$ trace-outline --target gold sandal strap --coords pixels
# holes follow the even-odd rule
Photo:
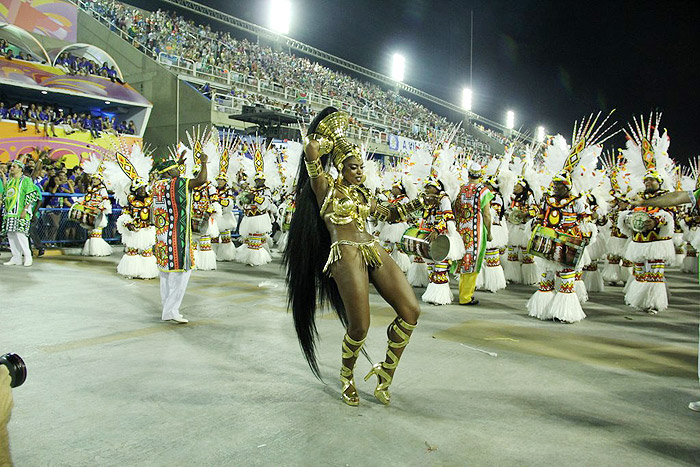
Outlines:
[[[342,344],[342,358],[358,357],[362,347],[366,339],[366,337],[360,341],[356,341],[353,339],[346,333],[343,339]],[[354,350],[350,348],[348,344],[349,344],[356,348]]]
[[[396,321],[404,328],[409,331],[413,331],[417,326],[417,322],[416,324],[410,324],[406,322],[406,321],[399,317],[397,317],[395,321]]]

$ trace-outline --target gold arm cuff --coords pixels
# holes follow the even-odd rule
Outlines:
[[[319,144],[319,155],[322,156],[330,153],[333,149],[334,145],[332,141],[328,138],[317,134],[310,134],[305,136],[303,140],[303,147],[306,152],[306,148],[311,140],[316,140]]]
[[[390,215],[390,209],[386,206],[382,204],[377,203],[375,208],[374,215],[375,219],[379,221],[384,221],[384,222],[388,220]]]
[[[316,159],[311,161],[305,159],[306,168],[310,178],[315,179],[321,176],[324,172],[323,168],[319,159]]]
[[[408,220],[410,214],[414,212],[424,208],[425,204],[422,196],[420,196],[413,200],[408,203],[396,206],[397,213],[400,221],[403,222]]]

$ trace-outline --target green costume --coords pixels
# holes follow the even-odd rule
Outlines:
[[[10,178],[6,183],[1,191],[3,196],[2,208],[3,212],[2,227],[2,232],[6,233],[10,231],[15,231],[28,234],[33,211],[33,206],[40,198],[40,192],[36,186],[29,177],[21,176],[18,178]],[[26,206],[30,207],[26,212],[25,216],[21,215]]]

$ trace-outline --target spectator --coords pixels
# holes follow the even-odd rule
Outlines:
[[[18,124],[19,132],[27,131],[27,118],[26,113],[21,103],[18,102],[9,112],[10,119],[16,120]]]

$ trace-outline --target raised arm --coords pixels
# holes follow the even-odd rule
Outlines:
[[[670,207],[682,204],[693,203],[694,201],[692,192],[688,191],[675,191],[652,198],[648,199],[642,199],[641,197],[637,196],[631,199],[631,204],[637,206],[660,207]]]
[[[188,187],[190,190],[194,188],[198,187],[204,184],[207,180],[207,160],[208,158],[205,152],[200,155],[200,160],[201,168],[199,173],[196,178],[188,180]]]
[[[311,187],[316,197],[319,206],[321,205],[328,190],[329,184],[327,178],[323,175],[325,174],[320,160],[323,155],[329,153],[332,148],[332,143],[325,138],[312,134],[304,138],[304,154],[306,167],[310,180]]]

